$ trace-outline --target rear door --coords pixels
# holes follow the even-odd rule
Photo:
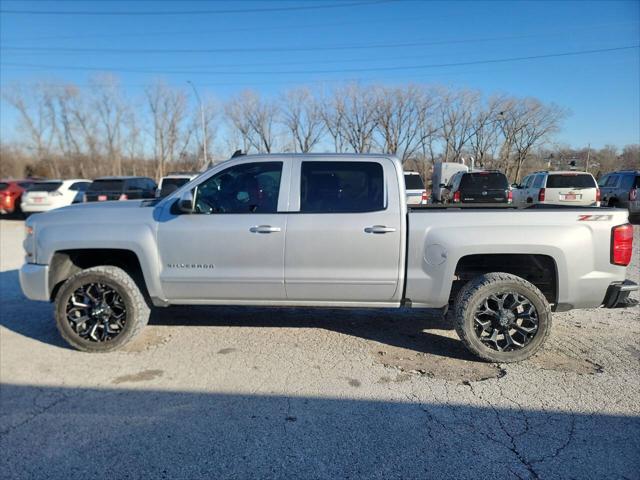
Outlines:
[[[289,161],[261,161],[256,159],[235,164],[219,171],[201,181],[194,191],[196,209],[192,214],[178,212],[175,202],[169,202],[163,211],[157,233],[161,266],[161,282],[166,298],[178,302],[230,301],[284,300],[284,252],[287,216],[285,210],[288,197],[289,173]]]
[[[561,205],[590,206],[595,206],[597,199],[597,186],[595,180],[591,174],[567,172],[568,173],[556,173],[548,175],[545,190],[545,203]]]
[[[331,158],[304,161],[294,164],[290,211],[288,216],[285,261],[286,294],[289,300],[312,302],[332,301],[373,302],[391,301],[399,290],[401,259],[405,207],[400,205],[399,177],[393,162],[387,158],[335,160]]]

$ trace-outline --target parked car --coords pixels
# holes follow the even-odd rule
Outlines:
[[[30,187],[35,181],[27,178],[22,180],[0,180],[0,214],[6,215],[11,214],[21,214],[21,198],[26,189]]]
[[[640,200],[639,196],[640,184],[640,171],[636,170],[628,170],[624,171],[617,171],[606,174],[598,182],[601,193],[602,201],[602,205],[613,207],[627,208],[632,216],[640,215]]]
[[[435,162],[433,167],[432,178],[432,186],[431,197],[432,203],[442,203],[442,194],[444,190],[449,183],[453,175],[461,171],[465,172],[469,172],[469,167],[462,163],[450,162]]]
[[[566,171],[539,171],[526,176],[513,192],[514,203],[518,206],[525,206],[533,204],[541,204],[575,206],[600,206],[600,191],[593,176],[589,172]]]
[[[512,202],[512,194],[507,177],[504,173],[494,170],[476,171],[470,172],[460,171],[454,174],[449,181],[449,183],[442,192],[442,202],[446,204],[508,204]]]
[[[161,178],[156,192],[156,197],[164,197],[181,187],[199,175],[199,173],[187,172],[174,172],[176,173],[171,173],[166,176]]]
[[[35,182],[22,194],[21,207],[22,211],[27,214],[47,211],[72,204],[82,202],[84,193],[91,184],[91,180],[81,179],[73,179],[69,180],[52,180]]]
[[[218,165],[159,202],[115,202],[67,207],[27,219],[26,260],[20,271],[20,284],[27,298],[55,302],[55,317],[59,331],[69,344],[83,351],[102,352],[118,349],[141,332],[149,317],[149,305],[243,305],[333,307],[413,307],[446,309],[452,304],[454,328],[468,349],[485,360],[508,363],[530,357],[545,343],[551,329],[551,312],[580,308],[631,306],[627,296],[639,286],[625,279],[632,254],[633,228],[627,222],[627,212],[614,209],[604,218],[599,209],[534,208],[523,211],[493,208],[475,210],[407,207],[402,163],[396,158],[383,155],[308,154],[300,155],[246,155]]]
[[[85,193],[84,201],[89,202],[115,200],[146,199],[155,198],[157,186],[153,179],[146,177],[138,177],[134,176],[124,177],[102,177],[94,180]]]
[[[422,205],[427,204],[428,198],[424,183],[422,178],[418,172],[410,171],[405,171],[404,174],[406,193],[407,205]]]

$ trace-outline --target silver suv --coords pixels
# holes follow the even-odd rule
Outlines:
[[[617,171],[606,174],[600,178],[598,183],[601,191],[602,201],[602,205],[613,207],[628,208],[631,215],[640,215],[640,201],[638,189],[640,191],[640,171],[636,170],[626,170],[624,171]]]

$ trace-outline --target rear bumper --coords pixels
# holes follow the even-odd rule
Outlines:
[[[21,268],[19,274],[19,280],[22,291],[26,297],[32,300],[49,301],[48,274],[48,265],[44,265],[25,263]]]
[[[638,302],[629,298],[630,293],[639,289],[639,287],[636,283],[629,280],[622,281],[611,284],[608,288],[603,303],[603,307],[608,308],[625,308],[635,306]]]

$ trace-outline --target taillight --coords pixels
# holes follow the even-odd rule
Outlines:
[[[599,188],[597,188],[596,191],[596,202],[600,202],[601,200],[601,193]]]
[[[626,266],[630,263],[632,255],[633,235],[633,228],[631,224],[625,224],[619,226],[613,227],[611,241],[611,263],[617,265]]]
[[[637,198],[637,188],[634,188],[630,190],[629,195],[629,200],[631,201],[635,201]]]
[[[423,190],[421,198],[421,202],[424,204],[428,203],[428,199],[427,192]]]
[[[545,188],[541,188],[539,191],[538,197],[538,201],[540,202],[544,202],[545,200],[546,195]]]
[[[507,203],[512,203],[513,199],[513,192],[510,190],[508,190],[507,193]]]
[[[119,197],[119,200],[128,200],[128,197],[126,193],[122,193]]]
[[[455,191],[453,197],[453,202],[460,202],[461,198],[460,192],[459,191]]]

